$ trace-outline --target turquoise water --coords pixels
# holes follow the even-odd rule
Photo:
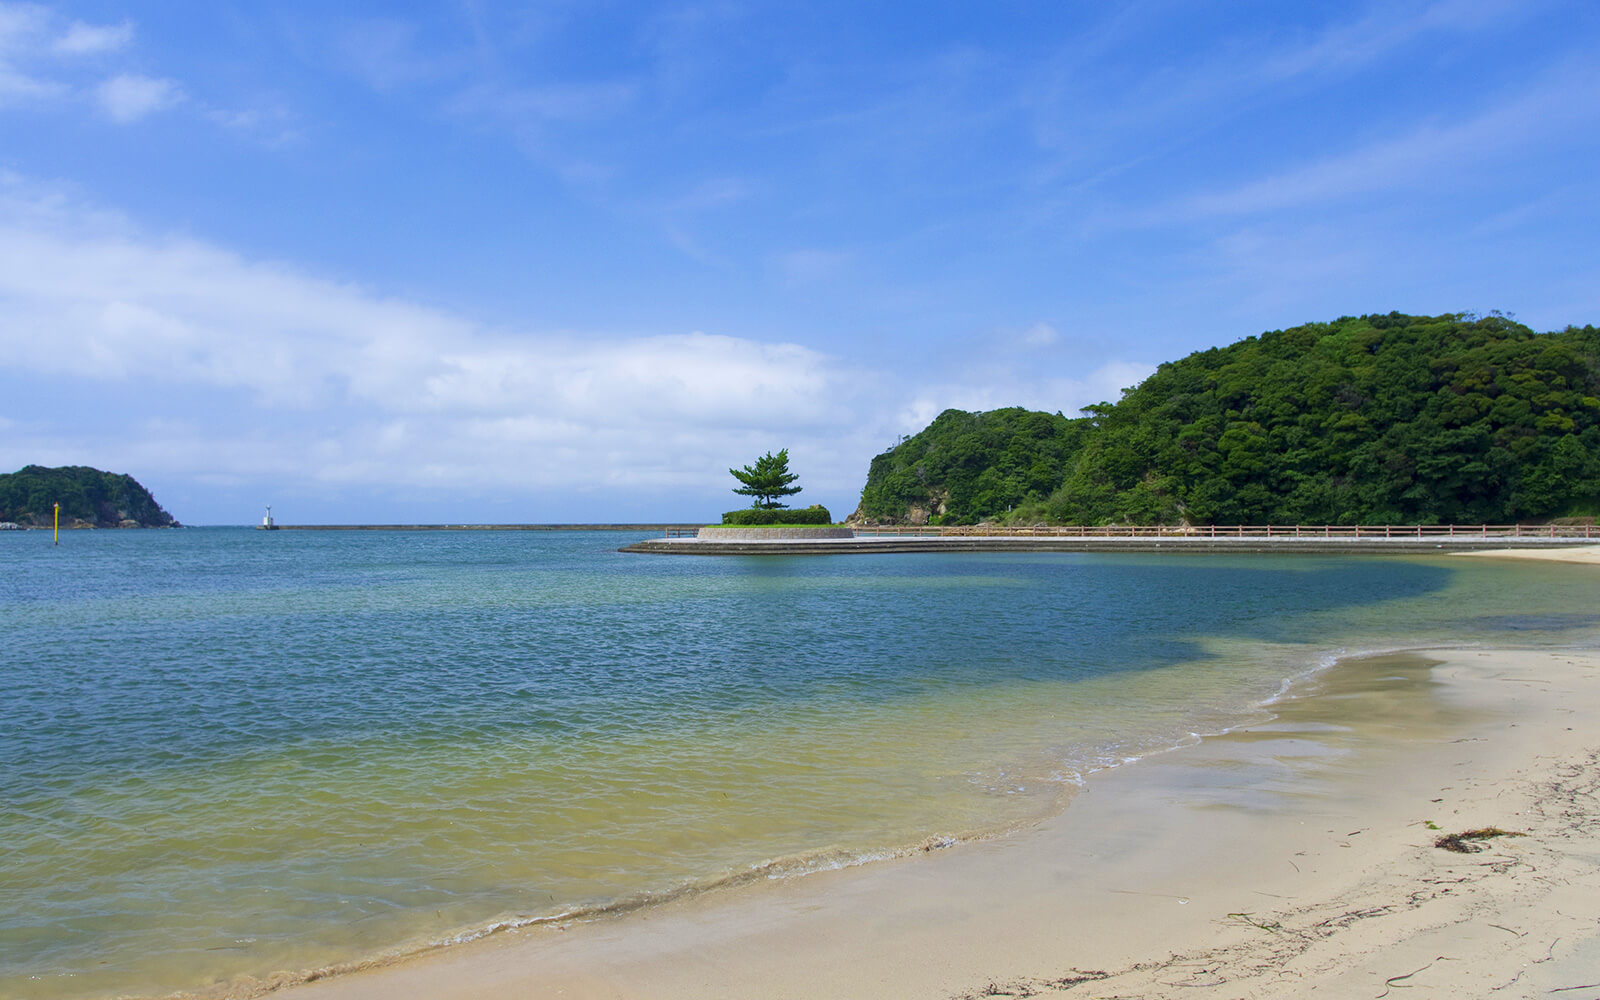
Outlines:
[[[724,558],[647,557],[614,551],[637,536],[606,532],[256,532],[245,528],[72,533],[54,548],[44,532],[0,533],[0,996],[91,997],[227,990],[470,936],[499,926],[647,903],[674,892],[885,857],[931,839],[984,835],[1055,810],[1085,773],[1254,718],[1285,681],[1347,653],[1435,643],[1592,644],[1600,630],[1600,575],[1591,567],[1454,559],[983,554]]]

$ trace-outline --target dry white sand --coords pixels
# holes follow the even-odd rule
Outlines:
[[[1582,563],[1600,565],[1600,544],[1565,547],[1554,547],[1546,549],[1494,549],[1457,553],[1468,556]]]
[[[1106,998],[1387,997],[1536,997],[1585,1000],[1599,996],[1600,964],[1600,739],[1600,657],[1592,653],[1454,650],[1351,661],[1277,707],[1277,720],[1097,775],[1061,815],[1012,837],[938,850],[906,860],[709,894],[629,916],[519,931],[283,991],[294,1000],[393,1000],[398,997],[743,998],[1058,996]],[[1487,826],[1525,834],[1489,839],[1480,853],[1456,854],[1433,846],[1439,836]]]

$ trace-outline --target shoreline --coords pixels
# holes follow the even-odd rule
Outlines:
[[[377,967],[282,989],[297,1000],[364,1000],[398,992],[462,999],[502,995],[597,997],[753,996],[979,996],[994,986],[1022,996],[1074,991],[1075,984],[1149,997],[1227,995],[1226,983],[1271,986],[1298,962],[1301,986],[1340,984],[1374,996],[1414,956],[1461,938],[1476,950],[1405,981],[1410,986],[1452,975],[1452,995],[1471,995],[1480,977],[1527,978],[1594,959],[1600,899],[1563,903],[1565,914],[1584,913],[1589,935],[1537,911],[1537,894],[1508,876],[1536,863],[1542,872],[1584,867],[1565,846],[1600,849],[1600,837],[1581,828],[1596,819],[1596,802],[1574,790],[1600,755],[1571,727],[1548,728],[1551,716],[1580,718],[1600,708],[1600,653],[1455,649],[1351,659],[1316,674],[1267,708],[1275,718],[1094,775],[1063,812],[1018,833],[838,871],[749,883],[612,916],[509,930]],[[1483,855],[1450,855],[1432,847],[1428,821],[1448,832],[1498,825],[1530,836],[1494,841]],[[1509,933],[1456,906],[1463,900],[1519,914]],[[1214,984],[1186,974],[1198,967],[1229,970]]]

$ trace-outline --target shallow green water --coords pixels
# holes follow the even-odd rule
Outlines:
[[[54,549],[42,532],[0,536],[0,996],[71,997],[168,993],[393,953],[519,921],[654,898],[677,890],[867,860],[938,838],[997,830],[1047,813],[1085,773],[1251,719],[1288,679],[1350,653],[1433,643],[1592,644],[1600,630],[1600,576],[1590,567],[1447,559],[980,554],[693,559],[616,554],[633,536],[605,533],[256,532],[244,529],[71,533]]]

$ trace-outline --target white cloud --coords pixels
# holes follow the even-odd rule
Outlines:
[[[1154,371],[1154,365],[1119,360],[1104,363],[1081,376],[1062,375],[1009,368],[992,368],[972,371],[972,377],[958,382],[921,387],[916,395],[898,413],[897,430],[915,434],[940,413],[949,408],[978,411],[1015,406],[1075,416],[1080,408],[1094,403],[1119,400],[1123,389],[1137,385]]]
[[[268,106],[259,108],[235,109],[208,107],[203,110],[204,117],[215,124],[237,135],[270,148],[275,148],[301,141],[302,135],[297,124],[297,117],[283,106]]]
[[[0,53],[22,47],[43,30],[50,16],[49,8],[33,3],[0,3]]]
[[[190,100],[179,81],[133,73],[118,73],[91,86],[83,80],[85,72],[101,76],[109,72],[103,59],[84,62],[82,57],[114,54],[130,47],[137,31],[131,20],[115,24],[92,24],[76,20],[64,25],[55,13],[41,5],[0,2],[0,110],[10,106],[37,105],[51,100],[96,108],[115,123],[128,124]],[[272,147],[297,139],[290,113],[280,108],[242,109],[216,108],[198,100],[196,112],[220,126]]]
[[[1059,339],[1059,334],[1054,327],[1047,323],[1040,322],[1031,326],[1020,334],[1020,342],[1026,347],[1043,347],[1055,344]]]
[[[177,417],[161,450],[169,462],[198,464],[186,474],[227,470],[324,482],[406,483],[553,488],[611,483],[720,486],[726,466],[784,444],[818,455],[806,472],[811,483],[859,482],[872,446],[856,443],[871,387],[866,379],[808,348],[703,332],[607,336],[497,331],[450,312],[312,276],[289,266],[252,260],[196,240],[155,237],[12,177],[0,179],[0,369],[34,378],[134,387],[160,411],[168,398],[197,397],[216,410]]]
[[[183,99],[182,91],[175,81],[124,73],[105,81],[96,89],[96,99],[105,113],[117,123],[132,123],[152,113],[172,106]]]
[[[67,88],[51,81],[30,76],[0,64],[0,108],[60,96],[66,93]]]
[[[61,53],[76,55],[94,54],[119,50],[131,43],[134,33],[133,23],[125,21],[117,25],[91,25],[74,20],[67,30],[53,45],[54,50]]]
[[[49,445],[49,455],[142,470],[191,484],[271,483],[287,488],[470,491],[486,496],[595,490],[598,499],[673,491],[721,501],[727,470],[773,448],[788,447],[813,499],[852,508],[871,456],[901,431],[916,431],[947,406],[984,409],[1013,405],[1065,411],[1108,397],[1148,373],[1146,365],[1104,364],[1082,376],[1041,374],[1023,357],[1003,366],[968,365],[950,386],[914,386],[893,371],[863,371],[804,346],[705,332],[607,334],[493,329],[456,313],[315,276],[286,264],[252,260],[206,242],[147,234],[113,214],[83,206],[71,193],[0,174],[0,376],[41,385],[88,386],[125,401],[113,413],[80,412],[29,432],[29,447]],[[112,448],[100,431],[109,424],[128,429]],[[0,419],[24,418],[0,402]]]
[[[36,4],[0,3],[0,108],[31,102],[61,95],[66,90],[61,84],[19,67],[16,63],[19,54],[24,56],[36,48],[49,23],[50,11]]]

